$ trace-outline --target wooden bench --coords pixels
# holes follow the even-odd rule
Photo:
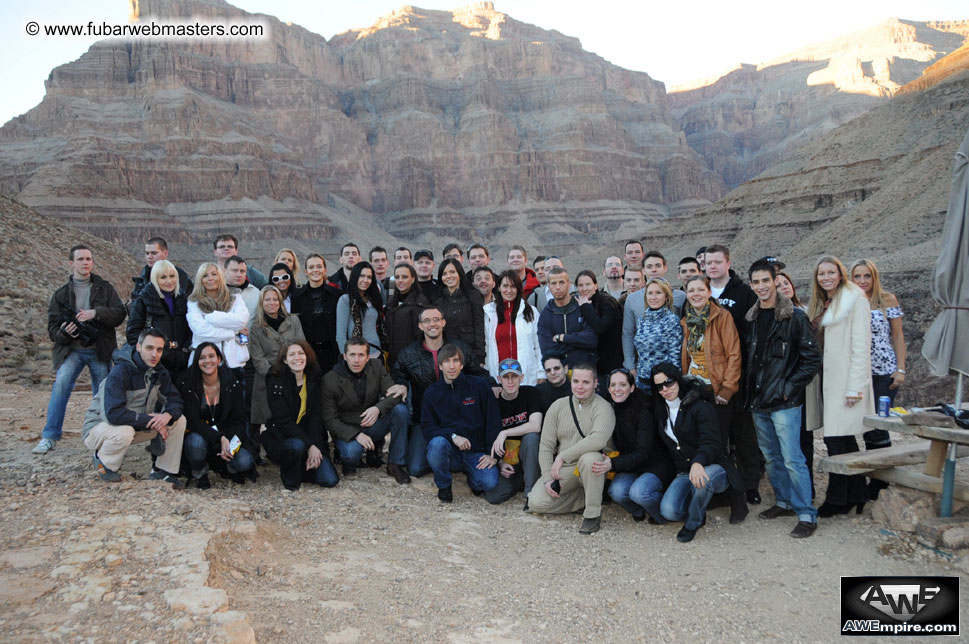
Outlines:
[[[926,463],[926,470],[929,470],[929,459],[933,454],[933,445],[927,442],[916,444],[903,444],[875,450],[854,452],[819,458],[818,467],[820,472],[849,475],[864,474],[894,467]],[[960,446],[956,456],[969,456],[969,446]],[[938,477],[937,473],[926,471],[926,475]],[[943,450],[943,460],[945,455]]]

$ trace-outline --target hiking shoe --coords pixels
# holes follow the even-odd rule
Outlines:
[[[50,451],[54,449],[55,445],[55,441],[47,438],[41,438],[37,445],[32,449],[32,454],[45,454]]]
[[[100,479],[107,482],[117,483],[121,481],[121,477],[118,472],[108,469],[100,460],[95,452],[93,456],[93,460]]]
[[[184,489],[186,486],[184,482],[175,475],[162,470],[153,468],[148,477],[151,480],[159,480],[167,482],[171,484],[174,489]]]
[[[443,488],[439,488],[438,493],[438,497],[441,502],[447,503],[451,503],[453,500],[452,486],[448,486]]]
[[[790,532],[790,536],[794,538],[807,538],[813,535],[817,528],[817,523],[813,522],[799,521],[795,528]]]
[[[411,478],[404,467],[400,465],[389,463],[386,468],[387,474],[395,479],[397,483],[402,485],[411,483]]]
[[[579,534],[591,534],[600,530],[601,526],[601,515],[593,518],[584,518],[579,530]]]
[[[758,516],[763,519],[770,520],[784,516],[794,516],[795,512],[791,509],[783,508],[775,504],[771,507],[759,513]]]
[[[195,480],[197,488],[201,490],[210,489],[211,487],[211,483],[206,473]]]

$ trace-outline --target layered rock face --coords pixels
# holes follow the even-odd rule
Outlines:
[[[673,113],[683,129],[691,146],[702,155],[709,165],[731,189],[756,176],[797,148],[885,102],[903,85],[917,78],[928,65],[959,48],[969,34],[969,21],[947,22],[919,22],[891,19],[871,29],[812,46],[761,65],[743,65],[720,78],[672,89],[670,97]]]
[[[260,15],[270,32],[264,40],[102,41],[77,61],[55,69],[47,82],[47,96],[38,107],[0,128],[0,190],[47,213],[114,241],[133,246],[152,233],[199,247],[217,231],[232,229],[251,239],[322,245],[329,251],[348,236],[388,244],[398,237],[446,235],[466,239],[489,239],[517,227],[530,228],[540,243],[561,243],[561,236],[580,242],[587,234],[638,228],[678,210],[712,202],[724,193],[723,184],[693,151],[671,115],[663,85],[644,74],[621,69],[582,49],[577,39],[515,21],[483,2],[452,13],[403,7],[368,29],[337,35],[330,42],[299,27]],[[141,17],[253,18],[219,0],[167,1],[140,2]]]
[[[905,313],[904,327],[909,346],[909,366],[903,400],[931,404],[951,396],[952,384],[929,376],[927,363],[920,356],[922,335],[940,309],[929,293],[928,279],[938,256],[949,197],[953,159],[969,127],[969,60],[958,52],[938,64],[948,71],[948,77],[924,91],[907,91],[802,148],[752,181],[745,183],[712,206],[671,220],[646,233],[646,245],[663,249],[674,261],[694,253],[698,246],[723,241],[730,247],[735,270],[744,277],[752,261],[772,253],[787,263],[803,301],[809,300],[812,271],[819,256],[833,254],[849,265],[858,258],[873,258],[882,273],[884,287],[897,294]]]

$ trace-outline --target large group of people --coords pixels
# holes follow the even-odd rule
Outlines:
[[[860,259],[847,268],[837,257],[823,256],[815,266],[806,305],[799,299],[785,265],[774,256],[757,259],[743,276],[732,268],[729,248],[716,243],[678,261],[674,287],[664,255],[633,239],[603,261],[601,271],[584,269],[572,277],[558,256],[529,257],[524,246],[512,246],[500,267],[480,242],[466,249],[449,243],[437,268],[432,250],[370,248],[366,260],[356,243],[344,244],[332,273],[321,253],[311,253],[301,263],[292,249],[280,249],[265,275],[243,258],[236,236],[222,233],[213,242],[214,257],[190,274],[170,261],[167,241],[156,236],[145,243],[145,267],[134,279],[127,307],[111,285],[95,274],[92,250],[80,244],[69,251],[70,278],[50,299],[49,326],[56,375],[42,436],[33,453],[53,450],[60,437],[68,398],[83,367],[90,369],[93,396],[82,431],[99,478],[117,483],[123,455],[133,442],[147,442],[153,465],[148,476],[181,487],[211,488],[210,471],[240,484],[255,480],[266,456],[278,466],[283,487],[295,491],[305,482],[331,488],[363,467],[382,467],[400,485],[430,472],[442,503],[452,502],[453,473],[464,472],[471,492],[496,505],[523,493],[525,511],[541,513],[583,512],[582,534],[600,530],[602,503],[613,501],[639,522],[684,522],[676,538],[688,543],[705,523],[707,509],[716,496],[730,507],[730,523],[741,523],[760,499],[760,479],[766,473],[776,501],[758,515],[765,520],[794,516],[793,538],[810,537],[822,518],[860,510],[885,484],[860,476],[830,475],[824,501],[815,508],[813,431],[821,426],[829,455],[857,452],[860,434],[868,450],[889,446],[888,433],[863,430],[863,417],[874,412],[875,396],[893,397],[904,380],[906,355],[899,302],[883,288],[875,262]],[[116,348],[115,329],[127,319],[125,347]]]

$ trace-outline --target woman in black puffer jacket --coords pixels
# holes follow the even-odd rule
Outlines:
[[[740,523],[746,518],[747,512],[743,483],[725,451],[720,436],[720,429],[715,408],[709,400],[713,391],[704,391],[704,383],[696,380],[684,378],[679,368],[669,363],[661,363],[653,367],[651,374],[654,391],[654,417],[659,436],[671,455],[677,474],[663,496],[660,507],[664,520],[685,522],[677,537],[680,542],[690,542],[706,520],[706,509],[714,493],[721,493],[730,489],[731,506],[730,523]]]
[[[192,333],[186,317],[188,293],[184,290],[186,285],[180,283],[175,266],[169,260],[157,260],[150,271],[150,283],[136,299],[131,302],[126,330],[126,338],[129,345],[135,345],[142,330],[153,327],[163,332],[167,341],[161,363],[169,372],[174,383],[186,371],[192,343]]]
[[[608,391],[616,416],[616,422],[611,441],[618,455],[606,458],[592,465],[594,473],[615,472],[615,476],[608,488],[610,497],[618,504],[630,512],[637,522],[648,517],[653,524],[666,523],[659,510],[664,491],[674,478],[675,472],[672,460],[658,433],[649,396],[637,388],[630,372],[624,369],[615,369],[608,377]]]

